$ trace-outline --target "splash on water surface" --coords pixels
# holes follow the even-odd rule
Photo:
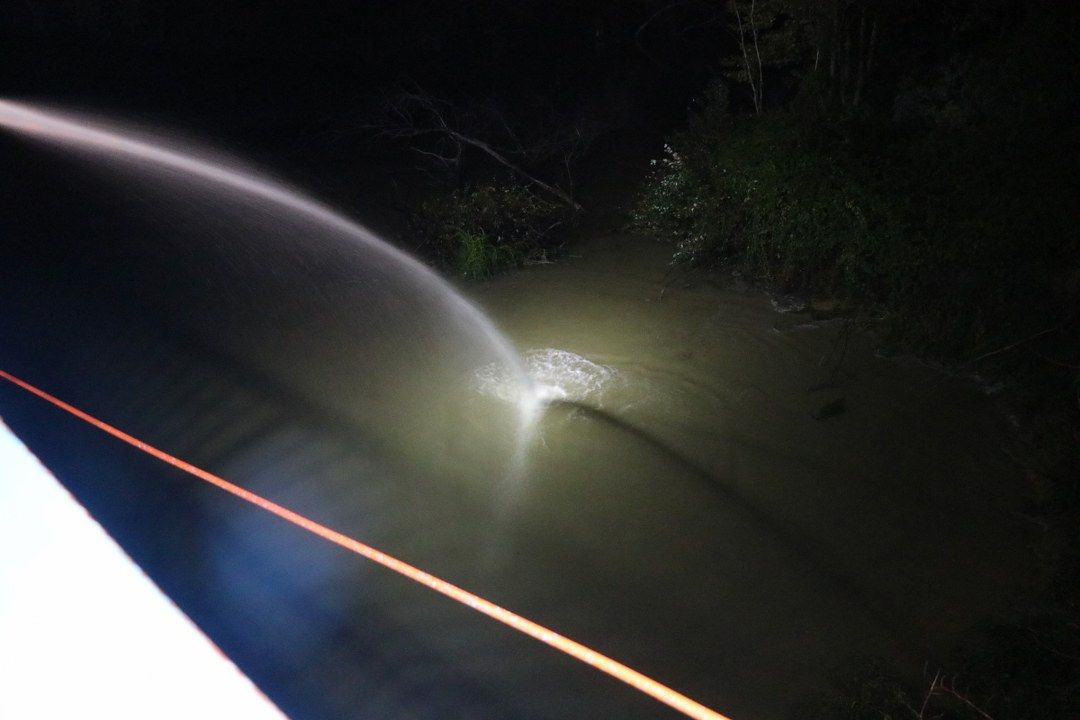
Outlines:
[[[509,375],[504,364],[498,363],[487,364],[476,371],[474,379],[476,390],[483,395],[505,401],[539,406],[545,403],[560,400],[589,403],[601,407],[604,393],[620,375],[613,367],[596,363],[570,351],[553,348],[528,350],[523,359],[526,374],[531,381],[531,387],[524,391],[532,393],[530,398],[522,398],[522,384]]]

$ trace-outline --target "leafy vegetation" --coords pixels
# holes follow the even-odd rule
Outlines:
[[[485,184],[470,186],[436,195],[421,204],[412,221],[415,233],[422,241],[425,250],[439,263],[471,279],[486,279],[502,269],[545,259],[553,250],[552,241],[553,231],[565,221],[566,210],[534,192],[524,185],[512,184]]]
[[[950,658],[917,682],[873,660],[844,667],[836,687],[794,715],[811,720],[1074,718],[1080,705],[1080,406],[1080,235],[1075,226],[1080,136],[1076,124],[1077,57],[1069,51],[1075,6],[1054,11],[1004,0],[989,3],[850,0],[730,0],[724,16],[736,41],[724,69],[693,109],[686,128],[670,137],[644,185],[631,224],[642,233],[673,243],[673,263],[728,268],[786,289],[839,298],[871,319],[888,343],[968,369],[989,370],[1010,385],[1013,406],[1024,421],[1014,454],[1036,492],[1028,511],[1041,536],[1034,544],[1039,581],[1021,591],[1015,613],[975,629]]]
[[[893,338],[926,354],[957,360],[977,357],[1041,329],[1059,332],[1075,320],[1080,301],[1080,246],[1073,226],[1073,199],[1080,177],[1071,149],[1076,147],[1076,129],[1044,101],[1025,113],[1034,85],[1057,83],[1057,76],[1042,79],[1030,72],[1031,52],[1046,45],[1026,35],[990,56],[954,61],[899,90],[890,113],[856,111],[845,105],[831,105],[811,76],[788,106],[762,115],[733,113],[726,84],[714,85],[686,130],[672,138],[647,181],[633,221],[638,229],[675,243],[675,261],[729,266],[785,287],[858,299],[883,316]]]
[[[733,120],[716,136],[689,131],[668,145],[646,187],[634,219],[637,228],[675,243],[675,261],[697,264],[725,264],[788,288],[858,299],[879,307],[895,335],[920,351],[946,357],[978,356],[1038,328],[1056,328],[1080,302],[1076,277],[1076,241],[1069,227],[1073,164],[1049,148],[1032,147],[1012,133],[987,131],[973,134],[880,125],[871,119],[833,127],[807,127],[789,115],[781,113],[751,122]],[[1001,146],[993,155],[985,154],[987,144]]]

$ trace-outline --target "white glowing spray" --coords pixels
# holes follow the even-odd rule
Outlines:
[[[448,283],[416,259],[387,243],[365,227],[321,203],[292,190],[273,180],[230,165],[219,159],[212,159],[189,148],[167,145],[160,139],[148,138],[120,126],[82,118],[21,103],[0,99],[0,126],[19,133],[114,159],[123,159],[161,168],[166,168],[267,201],[302,215],[389,259],[435,292],[438,297],[476,329],[491,346],[513,380],[518,411],[517,447],[512,462],[511,475],[520,475],[524,469],[525,458],[540,406],[537,394],[516,351],[482,311],[452,288]]]

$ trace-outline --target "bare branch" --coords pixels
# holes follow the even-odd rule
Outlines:
[[[1056,331],[1061,327],[1059,325],[1051,328],[1045,329],[1022,339],[984,354],[970,361],[970,365],[976,363],[988,358],[1011,350],[1015,348],[1038,338]]]
[[[942,682],[939,686],[940,690],[945,693],[950,695],[965,705],[970,709],[982,717],[986,720],[993,720],[995,719],[965,695],[956,690],[953,685]]]
[[[755,12],[756,0],[751,0],[750,13],[749,17],[753,40],[758,72],[757,95],[755,102],[759,115],[763,111],[764,91],[763,66],[760,51],[760,46],[755,18]]]
[[[454,131],[447,131],[451,137],[463,144],[472,146],[480,150],[513,172],[532,184],[536,185],[577,211],[584,209],[563,189],[545,182],[512,162],[488,144],[478,139],[470,137]]]
[[[925,716],[925,711],[932,696],[937,692],[940,687],[941,674],[940,670],[938,670],[931,681],[926,693],[925,693],[923,701],[917,716],[919,720],[923,720]]]
[[[573,184],[569,168],[590,139],[579,125],[571,125],[569,131],[559,131],[568,124],[558,118],[547,124],[539,123],[545,129],[535,141],[526,142],[505,115],[492,103],[466,109],[462,109],[417,88],[384,100],[381,119],[366,127],[379,137],[407,142],[412,150],[448,168],[459,169],[468,148],[479,151],[527,183],[533,185],[576,211],[581,211],[582,207],[573,197],[571,192],[529,170],[515,158],[545,158],[558,161],[566,175],[570,188]]]
[[[745,30],[739,5],[738,0],[732,0],[732,6],[736,16],[738,32],[738,39],[743,58],[748,80],[750,85],[752,97],[756,114],[760,114],[761,110],[757,88],[746,43]]]

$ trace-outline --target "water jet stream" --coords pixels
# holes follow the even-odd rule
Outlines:
[[[75,407],[0,368],[0,377],[79,419],[157,459],[210,484],[326,540],[385,567],[475,610],[509,627],[548,645],[623,682],[695,720],[732,720],[635,670],[582,644],[394,557],[332,529],[155,447]]]
[[[510,374],[519,391],[517,440],[518,448],[513,461],[514,466],[522,464],[535,416],[532,398],[531,383],[515,350],[481,310],[457,292],[444,280],[418,260],[382,240],[367,228],[345,217],[331,208],[269,179],[229,165],[219,159],[200,157],[192,150],[185,148],[170,149],[161,141],[141,138],[127,129],[52,111],[45,111],[31,105],[0,99],[0,126],[21,134],[49,141],[113,159],[125,159],[155,168],[171,170],[185,177],[219,185],[268,202],[307,218],[390,260],[434,293],[473,328],[477,329]],[[520,474],[524,468],[512,467],[511,474]]]

